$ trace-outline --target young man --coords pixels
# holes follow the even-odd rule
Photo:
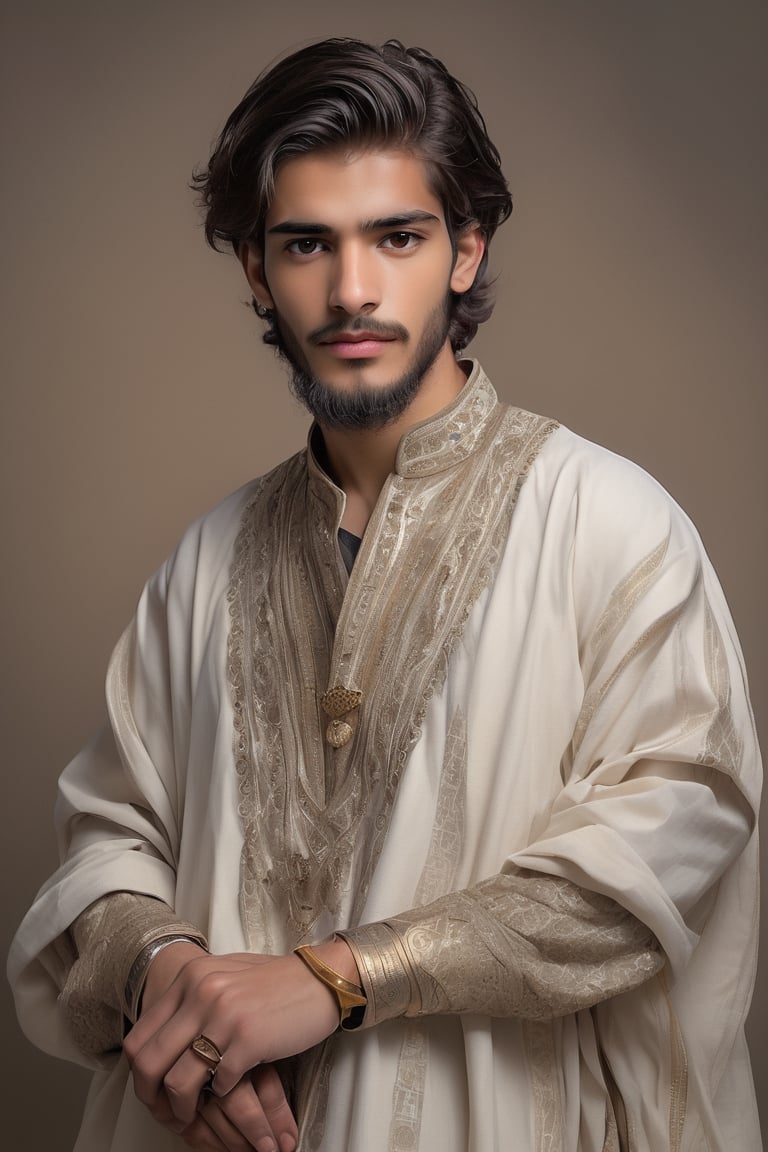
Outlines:
[[[63,774],[58,815],[65,859],[21,926],[10,961],[23,1026],[39,1045],[98,1068],[77,1149],[276,1149],[568,1152],[759,1149],[759,1137],[743,1030],[753,972],[758,758],[739,651],[722,594],[691,524],[663,491],[641,471],[543,418],[500,404],[479,365],[456,358],[491,312],[487,247],[511,206],[498,158],[471,95],[425,51],[331,40],[294,54],[258,80],[229,120],[200,184],[210,241],[233,245],[272,343],[291,365],[293,388],[315,416],[308,449],[234,495],[188,531],[172,558],[149,583],[109,668],[109,727]]]

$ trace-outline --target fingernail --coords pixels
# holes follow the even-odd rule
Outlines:
[[[285,1133],[279,1137],[280,1152],[294,1152],[297,1146],[297,1142],[294,1136],[288,1133]]]

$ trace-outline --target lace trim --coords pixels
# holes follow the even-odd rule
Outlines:
[[[443,684],[449,659],[476,599],[495,575],[520,488],[532,462],[556,423],[495,403],[489,413],[490,387],[483,375],[450,417],[480,451],[429,477],[390,476],[380,497],[348,583],[335,538],[344,495],[308,472],[306,453],[298,454],[264,479],[245,510],[236,544],[230,582],[229,674],[234,711],[235,749],[244,837],[241,877],[241,913],[249,946],[269,950],[293,948],[322,925],[323,930],[358,920],[386,834],[397,787],[411,748],[419,738],[430,696]],[[355,729],[350,743],[334,751],[326,741],[320,696],[335,684],[361,691],[364,700],[352,719]],[[429,447],[430,429],[420,429],[421,454]],[[286,926],[279,940],[269,924]]]

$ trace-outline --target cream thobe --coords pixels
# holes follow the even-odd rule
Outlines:
[[[459,1012],[394,1020],[331,1040],[303,1127],[302,1150],[460,1152],[759,1151],[759,1136],[743,1029],[754,971],[757,878],[755,818],[760,768],[740,652],[724,599],[693,526],[665,492],[640,469],[560,428],[499,405],[478,366],[453,406],[405,437],[347,585],[335,538],[344,498],[307,453],[235,494],[191,528],[143,594],[134,622],[118,645],[108,677],[109,726],[62,777],[58,817],[64,864],[41,892],[18,933],[9,962],[22,1024],[43,1049],[83,1063],[56,1005],[63,974],[54,943],[82,910],[106,892],[127,890],[156,895],[206,932],[212,951],[282,950],[331,930],[383,920],[512,868],[559,877],[614,900],[650,929],[668,961],[662,973],[631,992],[549,1021]],[[115,1054],[96,1073],[77,1152],[180,1152],[182,1141],[158,1128],[133,1095],[124,1061]],[[338,679],[364,689],[354,735],[335,778],[318,697]],[[421,585],[430,598],[423,615],[397,616],[402,603],[418,605]],[[294,893],[307,890],[317,902],[308,914]],[[338,789],[345,802],[325,820]],[[460,959],[471,982],[472,950]]]

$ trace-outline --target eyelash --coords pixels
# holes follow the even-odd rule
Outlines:
[[[424,238],[419,234],[408,230],[398,230],[383,237],[379,245],[389,251],[406,252],[415,249]],[[286,251],[300,257],[308,257],[316,255],[319,251],[327,250],[327,245],[320,239],[312,237],[304,237],[292,240],[286,246]],[[408,242],[404,247],[397,247],[386,245],[386,242],[394,238],[407,238]],[[308,252],[299,250],[298,246],[302,244],[310,244],[316,246],[313,250]]]

